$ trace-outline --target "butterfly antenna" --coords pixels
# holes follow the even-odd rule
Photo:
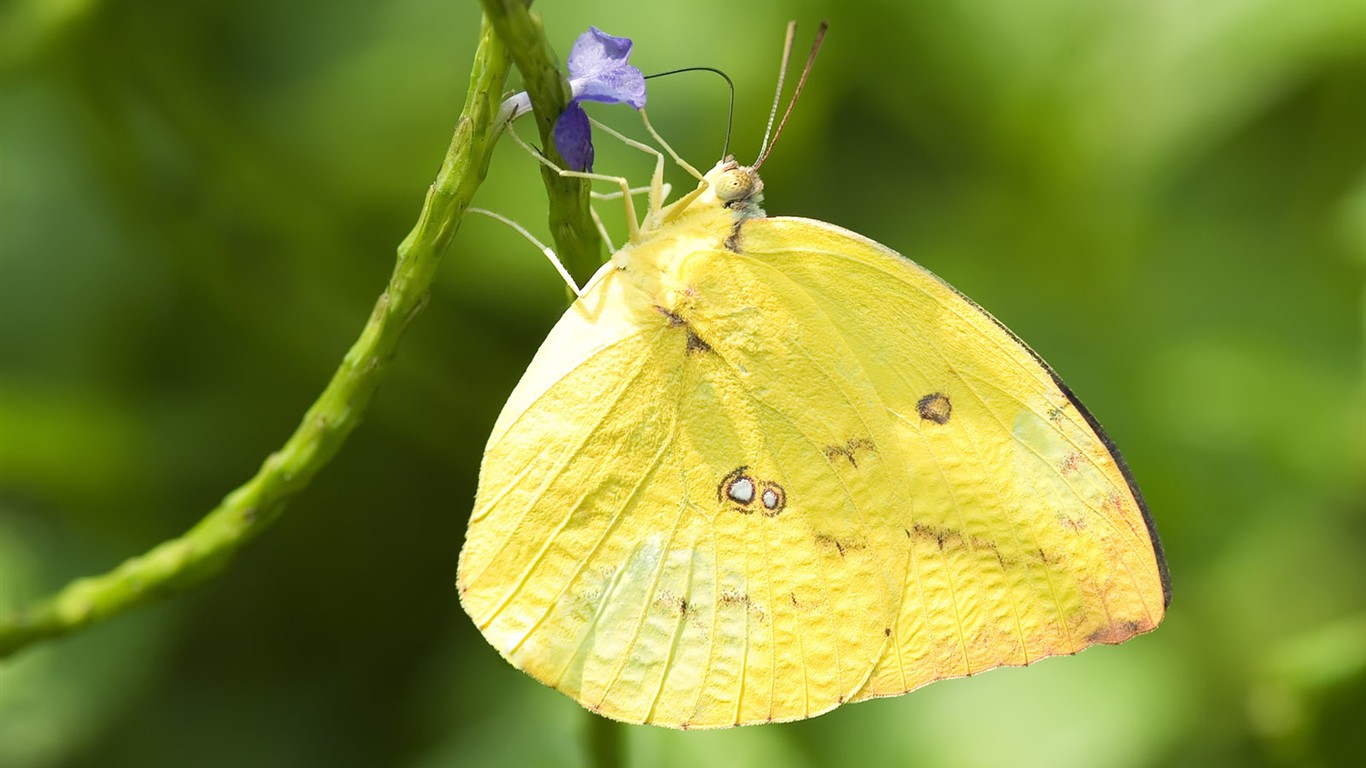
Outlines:
[[[653,74],[645,76],[646,80],[685,72],[698,71],[712,72],[724,79],[728,86],[729,92],[729,98],[726,127],[725,140],[722,157],[728,156],[729,150],[729,145],[732,133],[735,95],[735,87],[733,81],[726,73],[719,69],[705,66],[692,66]]]
[[[786,71],[790,62],[791,49],[794,41],[797,25],[796,21],[790,21],[787,26],[776,89],[760,150],[761,156],[766,155],[769,142],[784,87]]]
[[[772,143],[770,143],[767,129],[760,156],[751,168],[756,170],[765,162],[792,112],[811,70],[829,25],[828,21],[822,21],[818,28],[805,64],[788,105],[772,136]],[[771,126],[781,96],[785,72],[789,61],[792,42],[795,35],[796,22],[789,22],[779,77],[778,87],[770,116],[769,125]]]

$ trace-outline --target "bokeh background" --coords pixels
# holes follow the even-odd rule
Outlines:
[[[768,209],[840,223],[907,253],[989,308],[1054,365],[1123,447],[1166,543],[1175,596],[1164,626],[1133,642],[844,708],[810,722],[709,733],[621,728],[631,765],[1348,765],[1366,756],[1366,385],[1363,381],[1363,272],[1366,268],[1366,4],[1356,0],[1017,0],[665,4],[578,0],[538,3],[560,57],[589,23],[636,40],[635,62],[648,72],[696,64],[723,67],[737,82],[734,151],[752,160],[768,108],[785,21],[834,25],[801,103],[765,170]],[[181,534],[284,441],[365,320],[440,161],[464,95],[480,14],[474,1],[11,0],[0,7],[0,602],[10,607]],[[425,311],[412,326],[363,426],[282,519],[215,580],[192,593],[0,661],[0,766],[587,766],[585,711],[504,664],[458,608],[453,582],[483,443],[499,407],[565,303],[563,286],[535,249],[499,223],[466,220]],[[688,74],[650,83],[651,119],[699,167],[715,162],[724,139],[726,91],[718,78]],[[534,163],[506,141],[477,200],[544,234],[545,199]],[[600,139],[598,168],[644,177],[650,161]],[[605,105],[593,114],[643,136],[630,109]]]

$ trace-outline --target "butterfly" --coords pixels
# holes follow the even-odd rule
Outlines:
[[[638,238],[615,252],[550,332],[497,419],[484,454],[475,504],[459,564],[459,599],[484,636],[510,663],[610,719],[680,728],[711,728],[809,718],[848,702],[901,694],[925,684],[1125,640],[1159,625],[1170,598],[1169,580],[1156,530],[1125,462],[1092,416],[1045,363],[991,315],[927,270],[868,238],[823,221],[764,215],[758,172],[727,157],[708,172],[695,191],[647,216]]]

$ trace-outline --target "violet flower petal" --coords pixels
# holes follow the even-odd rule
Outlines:
[[[576,40],[568,60],[568,67],[573,98],[610,103],[627,103],[637,109],[643,108],[646,100],[645,79],[640,70],[627,62],[634,43],[628,38],[612,36],[595,27],[591,27]]]
[[[577,171],[592,171],[594,151],[591,141],[591,126],[587,116],[578,100],[573,100],[557,120],[553,130],[553,139],[556,148],[565,161],[569,169]]]

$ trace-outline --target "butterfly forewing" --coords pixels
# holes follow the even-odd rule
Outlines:
[[[1117,457],[1083,411],[1032,352],[982,310],[928,272],[871,241],[820,221],[780,218],[751,220],[744,225],[741,264],[750,259],[756,269],[775,269],[820,307],[821,321],[837,327],[861,360],[888,409],[907,462],[898,485],[910,504],[902,526],[908,559],[895,641],[860,698],[901,693],[930,681],[1077,651],[1094,643],[1120,641],[1158,625],[1165,608],[1163,567],[1140,501]]]

